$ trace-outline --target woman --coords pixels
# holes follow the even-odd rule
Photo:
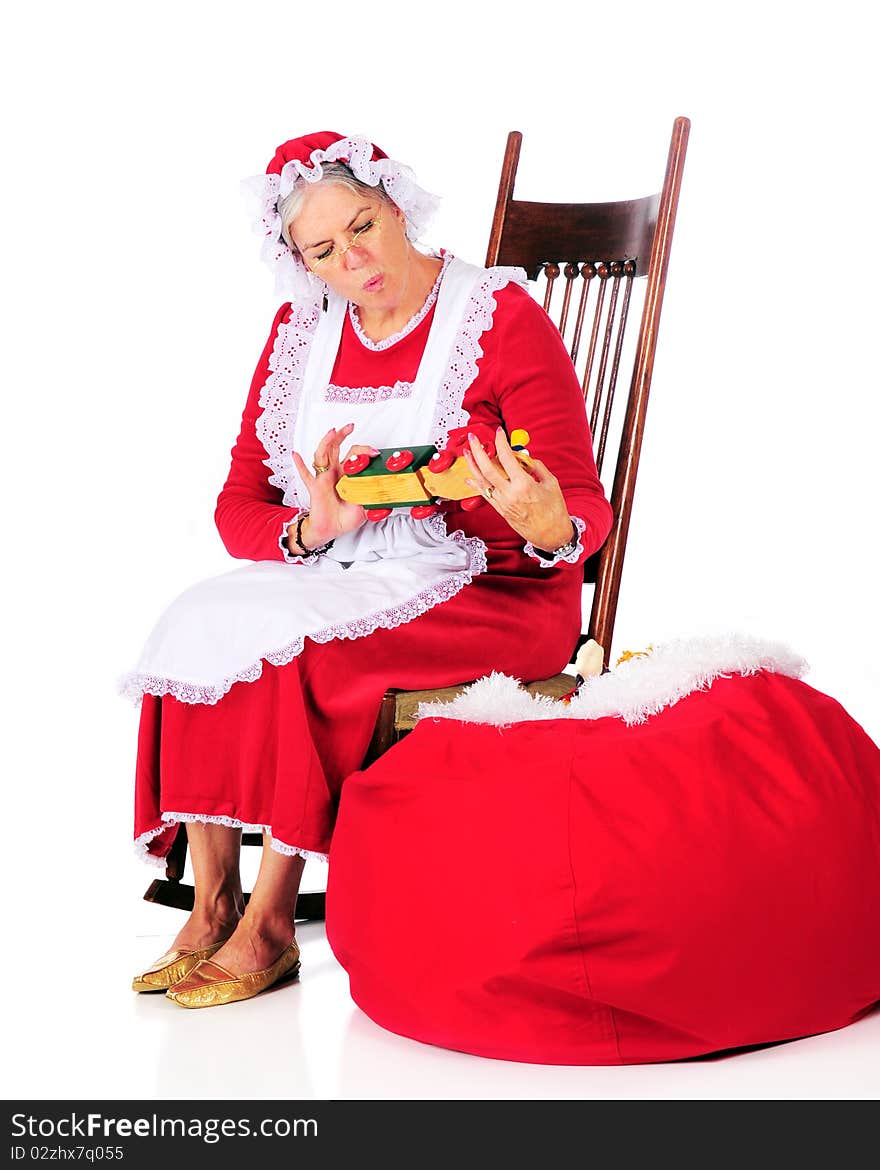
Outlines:
[[[612,516],[597,477],[579,384],[558,332],[525,290],[522,270],[478,268],[413,246],[435,204],[408,171],[366,140],[324,132],[285,142],[256,184],[265,252],[284,296],[257,368],[214,519],[228,552],[254,564],[194,586],[168,607],[125,688],[143,702],[136,778],[136,840],[145,856],[161,865],[181,821],[187,822],[196,893],[194,910],[167,954],[133,981],[135,990],[162,990],[183,1007],[209,1006],[254,995],[300,968],[292,914],[305,858],[327,855],[343,779],[362,763],[385,689],[453,685],[496,669],[525,679],[551,676],[567,663],[580,628],[581,562],[604,542]],[[466,436],[469,483],[487,502],[471,512],[453,503],[425,520],[399,509],[377,524],[336,492],[343,458],[395,445],[443,444],[459,427]],[[263,828],[266,843],[254,891],[244,911],[238,866],[241,830]],[[518,462],[507,439],[514,428],[527,428],[534,463],[529,474]],[[498,454],[494,465],[477,436]]]

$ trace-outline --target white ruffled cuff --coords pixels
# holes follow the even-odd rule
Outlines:
[[[297,518],[302,512],[298,512],[292,517],[283,522],[281,531],[278,540],[278,545],[282,552],[285,563],[294,564],[316,564],[320,557],[313,555],[308,557],[298,554],[294,554],[290,552],[287,542],[288,538],[288,528]]]
[[[537,550],[531,542],[527,542],[523,550],[525,554],[538,561],[541,568],[551,568],[560,563],[569,563],[574,564],[578,562],[584,553],[582,538],[586,528],[585,522],[580,517],[570,516],[577,532],[577,541],[574,548],[569,552],[559,556],[554,556],[548,559],[541,551]]]

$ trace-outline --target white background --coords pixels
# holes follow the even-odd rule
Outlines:
[[[113,692],[159,612],[188,583],[233,567],[211,521],[253,370],[278,302],[243,210],[238,180],[263,171],[278,142],[318,128],[369,135],[445,200],[427,242],[483,262],[507,130],[524,131],[518,197],[601,201],[659,189],[673,117],[685,113],[694,121],[669,276],[617,632],[618,649],[699,631],[745,631],[788,642],[814,665],[807,681],[838,698],[876,740],[880,737],[880,676],[875,640],[878,393],[876,363],[876,95],[865,5],[628,3],[616,13],[601,5],[335,3],[158,3],[19,6],[3,46],[4,453],[6,890],[10,1028],[19,1047],[5,1096],[149,1095],[164,1059],[149,1012],[130,1009],[126,979],[142,914],[162,913],[137,901],[148,876],[130,856],[130,809],[137,713]],[[782,1081],[768,1076],[762,1095],[860,1095],[879,1082],[876,1062],[859,1075],[791,1060]],[[461,1057],[445,1094],[554,1096],[560,1081],[516,1082],[514,1071]],[[346,1095],[329,1029],[325,1071],[278,1094]],[[677,1080],[615,1080],[613,1095],[700,1095]],[[566,1095],[601,1094],[595,1080],[566,1082]],[[218,1096],[238,1091],[219,1066],[211,1082]],[[402,1068],[419,1046],[400,1041]]]

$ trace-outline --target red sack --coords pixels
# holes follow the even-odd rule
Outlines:
[[[765,671],[722,678],[631,727],[616,717],[520,722],[506,727],[428,719],[373,766],[346,779],[332,844],[326,928],[334,953],[349,973],[352,999],[377,1023],[403,1036],[483,1056],[540,1063],[605,1064],[663,1061],[838,1029],[865,1013],[880,995],[880,750],[837,702],[794,678]]]

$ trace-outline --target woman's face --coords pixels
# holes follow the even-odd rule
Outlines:
[[[400,303],[408,285],[412,249],[406,237],[404,216],[397,207],[366,193],[355,192],[334,182],[314,185],[306,193],[300,211],[290,225],[289,234],[309,268],[323,279],[334,292],[369,310],[390,311]]]

